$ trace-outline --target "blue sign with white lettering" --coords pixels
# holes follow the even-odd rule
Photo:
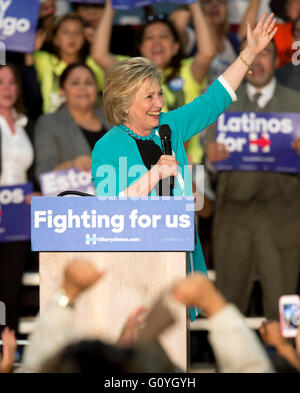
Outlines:
[[[125,10],[141,7],[143,7],[149,5],[153,5],[162,1],[166,2],[183,4],[187,4],[195,2],[195,0],[112,0],[112,6],[114,9]],[[88,4],[104,4],[106,0],[69,0],[72,2],[76,3],[76,2]]]
[[[230,154],[229,158],[215,163],[215,168],[219,171],[229,171],[233,170],[248,171],[268,171],[286,173],[300,173],[300,157],[292,146],[292,142],[297,138],[300,138],[300,114],[296,113],[282,113],[226,112],[220,116],[217,122],[216,142],[225,143]]]
[[[27,183],[27,184],[11,186],[0,186],[0,242],[24,241],[30,239],[30,205],[26,203],[26,196],[33,192],[33,183]]]
[[[37,24],[40,6],[40,0],[0,0],[0,40],[4,43],[6,50],[26,53],[29,52],[33,52],[34,48],[34,43]]]
[[[42,174],[39,177],[40,185],[43,196],[56,196],[60,193],[68,190],[79,191],[94,195],[96,194],[95,188],[91,180],[91,172],[85,171],[80,171],[75,168],[70,168],[70,169],[58,171],[54,171]]]
[[[31,238],[33,251],[190,251],[194,250],[194,213],[191,208],[193,204],[193,198],[185,197],[126,198],[74,197],[33,197],[31,205]]]

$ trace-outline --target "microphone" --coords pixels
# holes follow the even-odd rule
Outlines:
[[[170,125],[164,124],[159,127],[159,133],[161,140],[163,148],[164,155],[172,155],[171,140],[171,130],[169,126]]]
[[[169,126],[170,125],[164,124],[159,127],[159,134],[161,139],[164,155],[172,155],[171,140],[171,130]],[[174,181],[174,176],[170,176],[170,194],[173,195]]]

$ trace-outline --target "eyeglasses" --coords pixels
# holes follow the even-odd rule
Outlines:
[[[214,4],[219,5],[227,5],[227,0],[202,0],[201,3],[204,6],[209,6]]]
[[[168,19],[168,15],[163,13],[158,13],[160,14],[150,15],[146,16],[145,19],[146,23],[149,23],[159,21],[163,21]]]

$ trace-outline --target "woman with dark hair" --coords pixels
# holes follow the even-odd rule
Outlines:
[[[89,47],[84,34],[84,22],[77,14],[66,14],[57,20],[53,31],[52,52],[36,50],[34,54],[34,61],[41,87],[41,92],[43,100],[43,110],[45,113],[54,112],[61,105],[62,100],[59,94],[59,79],[63,71],[69,64],[81,62],[87,64],[93,71],[96,77],[98,89],[102,90],[104,79],[104,72],[89,55]],[[40,39],[36,49],[42,47],[43,39]]]
[[[60,78],[60,92],[66,103],[55,113],[42,115],[36,123],[34,139],[36,155],[36,176],[42,173],[57,170],[61,170],[74,167],[80,170],[90,170],[91,158],[91,152],[97,140],[105,134],[108,127],[102,111],[95,108],[97,100],[97,80],[92,70],[85,63],[72,63],[63,72]]]
[[[156,65],[163,73],[162,85],[164,94],[165,101],[164,110],[167,111],[177,108],[191,101],[204,91],[206,87],[206,74],[215,52],[214,44],[211,38],[211,33],[200,8],[197,3],[188,4],[192,13],[197,35],[198,51],[193,58],[183,59],[182,50],[179,36],[171,21],[157,16],[151,16],[141,30],[138,40],[139,54],[153,61]],[[111,1],[107,0],[102,18],[98,26],[92,50],[93,57],[102,68],[106,71],[120,60],[126,59],[111,54],[109,50],[114,12],[111,6]]]
[[[24,184],[28,182],[30,178],[30,174],[28,172],[32,165],[34,156],[33,149],[28,133],[30,134],[30,129],[27,118],[23,114],[22,98],[20,84],[20,80],[15,68],[11,63],[4,66],[0,66],[0,143],[0,186],[10,186]],[[6,306],[6,323],[11,328],[17,330],[18,324],[18,315],[19,297],[21,289],[21,283],[26,259],[30,249],[30,243],[26,241],[10,242],[0,243],[0,299]]]

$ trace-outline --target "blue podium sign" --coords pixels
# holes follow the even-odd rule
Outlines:
[[[30,205],[26,203],[26,196],[33,192],[33,183],[28,183],[26,184],[11,186],[4,186],[0,187],[0,242],[24,241],[30,239]]]
[[[194,251],[194,212],[191,208],[193,204],[193,198],[181,197],[130,198],[66,197],[33,197],[31,205],[31,238],[33,251],[166,251]]]

